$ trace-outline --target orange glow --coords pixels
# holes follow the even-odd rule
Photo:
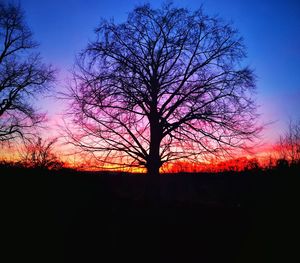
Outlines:
[[[207,163],[192,163],[188,161],[179,161],[166,165],[168,167],[165,167],[165,171],[172,173],[188,172],[188,173],[211,172],[234,171],[242,171],[248,168],[251,164],[255,162],[254,159],[249,159],[245,157],[241,157],[239,158],[226,160],[217,162],[218,161]]]
[[[259,149],[258,152],[252,155],[247,155],[225,160],[216,160],[208,162],[193,162],[186,160],[182,160],[166,163],[161,167],[160,172],[163,173],[175,173],[186,172],[191,173],[208,172],[237,171],[241,171],[253,168],[257,166],[263,168],[274,163],[279,156],[278,152],[281,148],[277,145],[270,145]],[[90,171],[110,171],[136,173],[146,173],[146,169],[142,167],[129,167],[125,165],[111,164],[105,164],[98,162],[93,159],[82,156],[79,154],[72,154],[68,148],[59,147],[59,150],[56,154],[64,164],[63,166],[67,168],[72,168],[77,170]],[[18,151],[19,147],[11,147],[9,148],[2,148],[0,151],[0,161],[16,162],[19,161],[20,156]]]

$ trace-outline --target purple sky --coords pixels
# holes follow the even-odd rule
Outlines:
[[[246,61],[255,71],[258,78],[257,87],[257,100],[261,106],[259,110],[262,115],[262,122],[276,122],[267,127],[264,133],[266,142],[273,140],[282,133],[289,118],[300,119],[300,0],[292,0],[270,1],[264,0],[241,1],[235,0],[231,1],[211,0],[202,1],[196,0],[173,1],[176,6],[187,7],[193,10],[199,7],[202,2],[207,14],[216,14],[228,21],[232,21],[243,37],[248,50],[248,57]],[[114,18],[116,22],[125,21],[127,14],[137,5],[145,1],[125,0],[120,1],[114,0],[105,1],[96,0],[20,0],[21,5],[25,12],[27,22],[34,34],[35,39],[40,43],[39,50],[45,62],[50,63],[59,70],[57,89],[62,91],[66,85],[65,78],[69,75],[68,70],[72,68],[75,56],[94,36],[93,30],[98,24],[101,18]],[[46,98],[39,102],[40,108],[49,113],[50,118],[55,119],[63,108],[63,102],[54,99]],[[149,2],[155,7],[159,7],[163,1],[155,0]]]

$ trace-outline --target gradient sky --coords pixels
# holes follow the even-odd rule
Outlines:
[[[259,111],[262,115],[261,122],[275,122],[267,126],[264,132],[264,142],[273,142],[284,130],[289,118],[300,119],[300,0],[284,0],[278,1],[256,0],[234,1],[208,0],[204,1],[194,0],[173,1],[178,7],[187,7],[193,10],[199,7],[202,3],[207,14],[216,14],[228,21],[232,21],[243,37],[248,50],[248,57],[246,61],[255,71],[258,78],[257,85],[257,99],[260,106]],[[101,18],[114,18],[117,23],[125,20],[128,14],[135,6],[145,2],[138,0],[111,0],[107,1],[95,0],[20,0],[21,5],[25,12],[27,22],[34,34],[35,39],[40,43],[39,50],[45,62],[50,63],[59,70],[57,89],[62,91],[66,85],[65,81],[73,64],[75,56],[79,51],[85,47],[89,40],[94,39],[93,29],[98,25]],[[63,103],[52,98],[45,98],[39,102],[40,108],[48,112],[52,120],[59,119],[58,114],[63,110]],[[149,1],[154,7],[159,7],[163,1],[159,0]]]

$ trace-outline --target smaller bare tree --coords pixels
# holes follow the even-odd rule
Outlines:
[[[280,136],[279,143],[279,155],[281,159],[286,159],[289,163],[293,164],[297,164],[300,163],[300,121],[296,122],[297,121],[290,120],[287,130],[283,136]]]
[[[23,148],[20,152],[21,161],[25,166],[34,168],[51,169],[58,169],[62,167],[62,163],[58,158],[56,154],[54,154],[54,146],[57,141],[57,138],[44,140],[40,137],[39,137],[35,140],[33,140],[28,143],[25,143],[24,147]]]

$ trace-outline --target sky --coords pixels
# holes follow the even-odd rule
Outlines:
[[[195,10],[202,4],[207,13],[211,15],[217,14],[226,21],[232,21],[234,25],[239,31],[247,47],[248,58],[244,61],[254,70],[257,77],[257,101],[259,105],[260,119],[261,123],[267,124],[262,135],[262,142],[268,144],[276,141],[279,135],[283,133],[289,119],[300,119],[300,0],[292,0],[270,1],[264,0],[229,0],[225,1],[217,0],[183,0],[179,1],[173,1],[177,7],[185,7]],[[59,70],[56,90],[63,91],[67,85],[66,80],[74,63],[76,54],[86,47],[88,41],[94,39],[94,30],[102,18],[114,18],[115,22],[124,22],[128,13],[137,5],[145,3],[145,1],[127,0],[118,1],[114,0],[105,1],[99,0],[19,0],[21,6],[25,12],[27,24],[33,32],[35,40],[40,43],[38,50],[41,54],[45,62],[50,63]],[[38,104],[41,110],[48,112],[50,121],[54,123],[61,118],[60,115],[64,108],[64,103],[54,98],[42,98]],[[147,1],[154,7],[160,7],[162,0]],[[55,132],[55,126],[51,132]]]

